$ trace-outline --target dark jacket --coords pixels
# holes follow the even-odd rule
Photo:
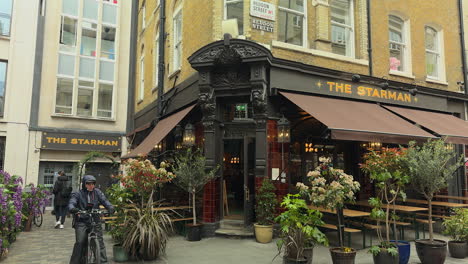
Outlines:
[[[63,206],[68,205],[70,198],[70,193],[71,195],[72,188],[67,176],[59,176],[56,181],[54,185],[53,192],[54,196],[54,204],[59,206]],[[65,193],[68,193],[68,196],[64,196]]]
[[[99,209],[99,205],[103,205],[109,212],[113,213],[114,209],[111,203],[107,199],[102,191],[96,188],[92,192],[88,192],[85,186],[85,181],[96,181],[95,177],[91,175],[87,175],[83,177],[82,185],[82,189],[77,192],[73,193],[70,200],[68,204],[68,209],[71,210],[74,208],[81,210],[87,209],[88,199],[88,193],[90,198],[90,202],[92,205],[92,209]],[[79,221],[86,221],[86,219],[76,219]]]

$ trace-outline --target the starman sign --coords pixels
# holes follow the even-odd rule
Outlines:
[[[44,149],[67,150],[88,151],[119,152],[121,152],[121,137],[115,136],[92,135],[80,134],[59,133],[43,132],[42,137],[42,141],[41,148]]]

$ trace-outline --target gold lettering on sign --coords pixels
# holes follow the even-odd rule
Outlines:
[[[412,97],[409,93],[397,91],[390,91],[384,90],[377,88],[362,86],[353,87],[352,84],[341,83],[337,82],[327,81],[328,88],[330,92],[348,94],[352,94],[356,93],[358,96],[365,97],[378,98],[396,101],[399,101],[407,103],[411,103],[414,98],[414,102],[418,102],[416,97]],[[320,80],[317,84],[318,87],[321,88],[321,83]]]

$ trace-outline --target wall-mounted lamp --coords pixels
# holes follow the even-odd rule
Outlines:
[[[387,90],[389,86],[388,79],[386,76],[384,76],[381,78],[385,80],[381,82],[377,85],[383,90]]]
[[[352,81],[355,82],[360,82],[361,78],[359,74],[353,74],[352,77]]]
[[[278,122],[278,142],[281,143],[289,143],[290,141],[290,130],[289,121],[283,116]]]
[[[195,139],[194,128],[192,124],[188,123],[185,127],[183,135],[183,140],[182,144],[189,147],[194,145],[195,143]]]
[[[160,142],[156,144],[154,148],[159,152],[161,152],[163,148],[163,144],[161,140]]]
[[[380,142],[370,142],[366,143],[362,143],[360,146],[363,148],[377,149],[382,147],[382,143]]]
[[[409,89],[409,93],[413,96],[417,96],[416,95],[418,91],[417,87],[419,86],[417,85],[416,81],[413,81],[412,86],[413,84],[413,88]]]

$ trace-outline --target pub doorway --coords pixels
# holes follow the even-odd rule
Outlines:
[[[224,219],[238,220],[243,221],[245,226],[251,225],[253,218],[254,184],[255,174],[254,176],[255,162],[255,139],[250,137],[230,139],[224,139],[223,172],[223,181],[222,185],[223,191],[223,207]]]

